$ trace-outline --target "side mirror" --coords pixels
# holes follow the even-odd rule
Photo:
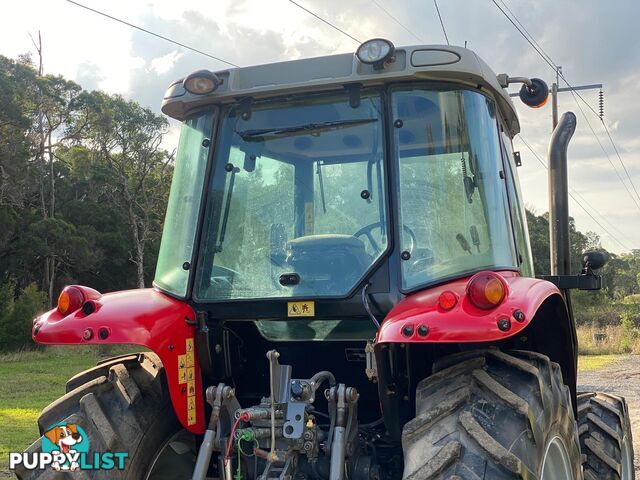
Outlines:
[[[605,252],[598,251],[588,251],[583,253],[583,273],[588,273],[593,270],[597,270],[603,267],[607,263],[609,259]]]

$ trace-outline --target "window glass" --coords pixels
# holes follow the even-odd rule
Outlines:
[[[258,298],[343,296],[354,288],[366,272],[387,247],[382,137],[383,128],[379,93],[362,93],[359,104],[351,105],[348,94],[309,96],[287,101],[268,101],[252,104],[250,114],[240,106],[230,108],[224,118],[219,138],[203,240],[204,249],[199,263],[196,297],[200,300],[217,300]]]
[[[530,246],[530,242],[525,208],[523,203],[517,171],[513,158],[512,140],[503,132],[502,138],[506,150],[507,162],[507,183],[509,191],[511,212],[514,225],[517,248],[521,263],[521,272],[523,276],[534,277],[534,272],[532,254]]]
[[[255,321],[256,325],[261,335],[271,341],[288,341],[361,340],[365,341],[374,338],[376,333],[376,328],[369,319],[331,320],[311,320],[298,319],[290,321]]]
[[[189,271],[182,266],[187,262],[192,262],[194,244],[208,155],[213,123],[213,111],[208,111],[196,115],[184,122],[181,131],[163,231],[156,269],[154,284],[167,291],[179,296],[186,296]]]
[[[441,90],[413,88],[396,90],[393,94],[394,133],[397,159],[399,163],[400,233],[402,256],[402,285],[405,290],[449,277],[493,267],[517,267],[505,188],[494,103],[484,95],[468,90],[442,88]]]

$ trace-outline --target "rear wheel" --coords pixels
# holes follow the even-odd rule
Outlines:
[[[44,409],[38,420],[41,435],[55,424],[62,422],[75,423],[85,431],[90,444],[88,458],[92,460],[94,452],[128,452],[124,470],[84,470],[67,473],[68,478],[145,480],[182,479],[191,478],[195,457],[195,438],[183,429],[175,416],[169,396],[164,370],[158,357],[152,353],[142,353],[108,360],[91,369],[76,375],[67,382],[67,393]],[[42,471],[16,470],[18,477],[23,479],[42,478],[64,478],[65,473],[48,470]],[[43,436],[28,448],[27,452],[41,452]]]
[[[635,479],[633,460],[633,445],[630,421],[626,401],[622,397],[600,392],[582,393],[578,395],[578,417],[581,448],[585,458],[584,467],[584,474],[585,480],[631,480]]]
[[[405,462],[404,478],[415,480],[441,479],[454,480],[488,479],[495,480],[530,479],[553,480],[581,479],[581,461],[577,425],[574,417],[568,388],[563,382],[560,367],[541,354],[522,351],[504,353],[498,350],[482,350],[462,353],[443,358],[434,365],[433,374],[420,382],[416,392],[416,417],[405,425],[402,437]]]

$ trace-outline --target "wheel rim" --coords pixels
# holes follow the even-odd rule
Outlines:
[[[542,471],[541,480],[561,480],[574,479],[573,471],[567,450],[561,438],[557,436],[548,443],[542,465]]]
[[[622,466],[621,471],[622,475],[620,480],[630,480],[634,477],[632,476],[634,467],[632,457],[632,449],[630,443],[630,439],[627,435],[623,440],[621,456],[622,456],[621,461]]]
[[[195,457],[196,453],[194,436],[183,429],[177,432],[164,442],[150,463],[151,466],[145,478],[147,480],[170,480],[191,479],[195,463]]]

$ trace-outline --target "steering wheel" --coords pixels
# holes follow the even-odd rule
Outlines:
[[[242,279],[240,274],[236,271],[227,267],[222,266],[218,265],[213,265],[211,273],[211,278],[210,282],[211,286],[215,286],[219,288],[233,288],[234,284],[238,284],[238,281]]]
[[[375,222],[370,224],[363,227],[352,235],[357,238],[362,236],[366,236],[374,250],[376,255],[382,252],[382,250],[377,243],[372,235],[372,231],[376,229],[383,229],[384,227],[383,222]],[[414,232],[406,225],[402,226],[403,231],[407,233],[409,237],[410,241],[409,249],[404,249],[411,254],[415,248],[417,244],[417,240]]]

